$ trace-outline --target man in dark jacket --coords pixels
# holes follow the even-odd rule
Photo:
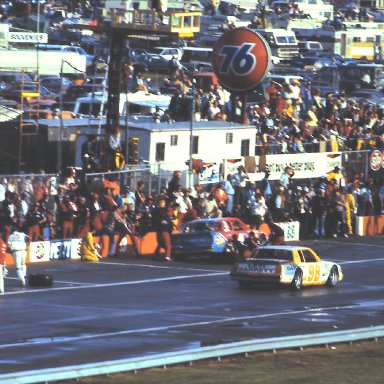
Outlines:
[[[159,199],[158,207],[154,208],[152,215],[153,227],[156,232],[157,236],[157,242],[158,244],[154,252],[155,258],[157,258],[161,249],[165,249],[165,261],[171,261],[171,234],[173,230],[174,226],[171,215],[169,209],[166,204],[166,198],[163,197]]]

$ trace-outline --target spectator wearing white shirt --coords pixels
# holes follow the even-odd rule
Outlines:
[[[267,213],[268,209],[266,205],[262,195],[260,194],[256,194],[256,195],[251,197],[248,203],[249,204],[250,220],[250,228],[253,229],[258,229],[260,225],[263,221],[265,216]]]
[[[5,193],[7,190],[7,181],[5,177],[2,177],[0,181],[0,202],[2,202],[5,198]]]
[[[238,168],[236,173],[231,176],[231,182],[235,190],[234,199],[234,210],[236,211],[243,217],[245,212],[247,200],[246,193],[246,183],[249,178],[244,166],[240,165]]]
[[[26,283],[26,279],[27,269],[26,264],[27,248],[28,236],[24,233],[21,230],[19,223],[16,223],[16,228],[11,234],[8,239],[8,244],[11,250],[11,253],[14,259],[18,278],[22,287],[25,287]]]

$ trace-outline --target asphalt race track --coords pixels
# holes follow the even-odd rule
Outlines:
[[[247,290],[240,289],[236,283],[229,280],[230,265],[199,260],[167,263],[145,259],[107,259],[98,264],[69,260],[30,265],[29,273],[47,273],[53,275],[55,282],[53,288],[19,288],[14,269],[10,268],[6,284],[6,293],[0,297],[0,307],[2,330],[0,336],[0,373],[13,372],[134,357],[243,340],[366,327],[384,324],[384,237],[373,237],[300,242],[314,248],[322,258],[342,263],[345,280],[333,289],[322,287],[305,288],[298,293],[286,288],[254,288]]]

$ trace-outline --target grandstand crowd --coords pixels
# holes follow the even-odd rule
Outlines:
[[[176,230],[185,222],[193,219],[232,216],[240,217],[254,229],[270,219],[275,222],[292,221],[300,221],[300,238],[314,238],[344,236],[350,236],[355,233],[354,216],[381,215],[384,209],[384,185],[371,178],[365,179],[364,174],[357,174],[347,181],[338,166],[322,178],[313,180],[309,183],[294,179],[294,170],[287,166],[278,180],[270,181],[268,171],[260,182],[254,183],[250,181],[244,167],[240,166],[235,174],[229,175],[226,180],[215,184],[197,185],[190,189],[184,188],[181,184],[181,172],[175,171],[166,188],[162,189],[158,195],[151,195],[144,181],[139,181],[134,191],[117,183],[105,178],[97,188],[87,189],[79,179],[74,169],[57,188],[53,185],[51,177],[36,176],[9,178],[0,178],[0,222],[5,242],[13,230],[20,226],[32,241],[56,239],[82,238],[89,232],[98,235],[124,234],[131,233],[136,236],[141,236],[150,231],[157,231],[159,201],[165,201],[168,215],[173,220]]]
[[[211,84],[209,90],[197,89],[195,93],[195,120],[222,120],[240,123],[244,122],[254,126],[257,137],[257,154],[302,153],[306,152],[384,149],[384,110],[375,104],[349,98],[345,91],[335,94],[330,93],[323,96],[319,89],[313,89],[310,80],[294,81],[290,84],[280,84],[274,81],[270,82],[265,91],[265,99],[256,104],[246,104],[246,119],[242,115],[243,105],[240,97],[233,95],[218,84]],[[173,90],[173,95],[168,109],[160,114],[158,121],[176,121],[189,120],[191,116],[190,92],[193,88],[190,79],[184,73],[179,73],[172,79],[166,79],[167,87]]]

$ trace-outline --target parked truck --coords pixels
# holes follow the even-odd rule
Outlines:
[[[86,57],[87,56],[72,52],[52,51],[39,51],[32,49],[0,49],[0,70],[7,70],[14,69],[23,70],[30,73],[38,73],[41,75],[58,75],[63,74],[72,77],[83,77],[86,71]]]

